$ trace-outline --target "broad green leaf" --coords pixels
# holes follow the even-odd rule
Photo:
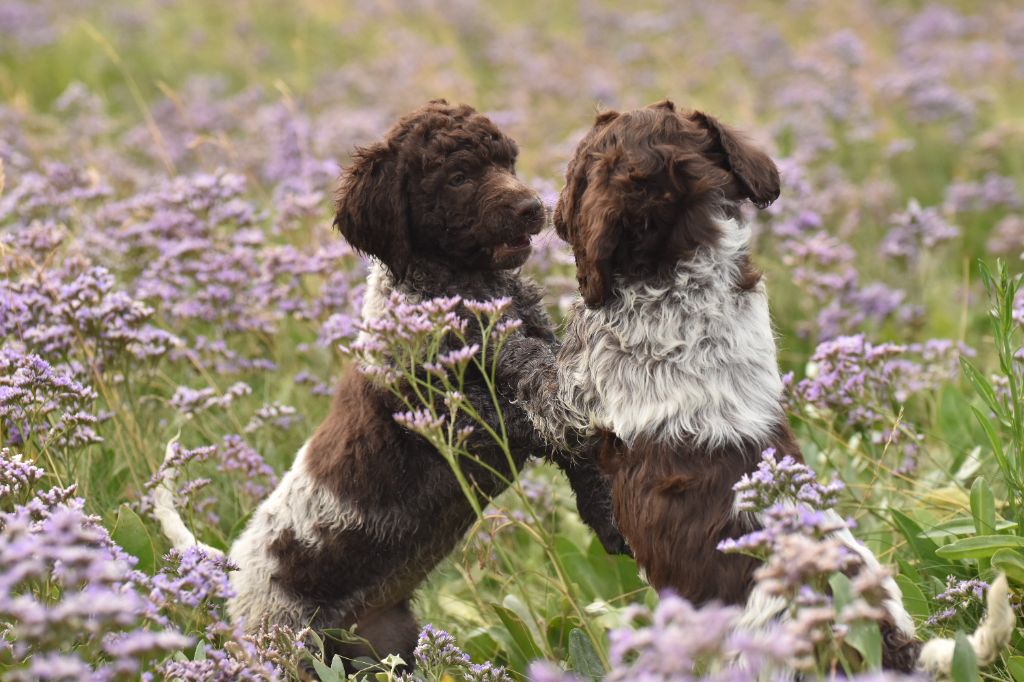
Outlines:
[[[1024,548],[1024,537],[1005,535],[987,535],[963,539],[944,546],[936,550],[936,554],[945,559],[975,559],[991,557],[997,551],[1001,549],[1015,549]]]
[[[929,539],[921,537],[922,529],[917,522],[894,508],[891,513],[894,522],[907,541],[917,558],[923,562],[932,563],[942,563],[936,555],[937,545]]]
[[[929,601],[922,591],[913,580],[904,575],[896,575],[895,580],[902,593],[902,601],[904,606],[911,615],[920,620],[925,620],[931,615]]]
[[[495,658],[500,650],[500,646],[493,636],[492,637],[488,630],[481,628],[473,631],[467,636],[462,639],[462,648],[470,655],[473,660],[491,660]]]
[[[343,682],[344,678],[321,661],[317,659],[312,659],[312,664],[321,682]]]
[[[978,674],[976,658],[973,648],[963,632],[957,631],[956,640],[952,662],[951,675],[953,682],[975,682],[980,679]]]
[[[603,678],[606,672],[601,660],[590,639],[582,630],[576,628],[571,631],[569,637],[569,659],[573,670],[586,678],[593,680],[599,680]]]
[[[113,541],[128,553],[139,560],[137,568],[150,576],[155,572],[156,554],[151,537],[143,522],[135,512],[125,504],[119,508],[114,528],[110,535]]]
[[[992,555],[991,562],[992,566],[999,570],[1004,572],[1009,580],[1019,585],[1024,585],[1024,555],[1017,551],[1006,549],[1000,549]]]
[[[505,628],[511,636],[523,663],[542,657],[542,653],[529,629],[519,616],[512,610],[497,604],[491,604]]]
[[[964,516],[930,527],[918,536],[934,540],[975,534],[977,530],[973,518]],[[995,531],[1002,531],[1016,528],[1018,524],[1012,521],[997,518],[995,524]]]
[[[880,632],[877,624],[871,621],[863,620],[857,620],[850,625],[844,641],[859,652],[868,668],[874,670],[880,669],[881,665],[882,645]],[[835,573],[829,579],[836,611],[839,612],[853,601],[853,590],[851,581],[848,577],[840,573]]]
[[[578,619],[559,615],[549,619],[546,629],[547,642],[552,649],[556,651],[563,651],[567,649],[569,642],[569,634],[578,624]]]
[[[1024,682],[1024,656],[1011,656],[1007,662],[1007,669],[1015,682]]]
[[[601,587],[593,566],[583,550],[566,537],[560,536],[554,540],[554,548],[568,583],[577,585],[581,591],[581,599],[591,600],[602,594]]]
[[[897,556],[896,558],[896,562],[899,569],[899,574],[907,578],[916,584],[922,583],[925,579],[917,569],[917,568],[901,557]]]

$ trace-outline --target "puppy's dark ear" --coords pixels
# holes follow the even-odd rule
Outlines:
[[[572,243],[576,264],[579,290],[584,301],[588,307],[594,308],[602,306],[611,294],[613,280],[612,259],[618,247],[622,235],[626,196],[621,192],[609,191],[613,164],[606,156],[592,159],[587,174],[590,185],[588,190],[578,200],[572,218]]]
[[[576,262],[579,291],[586,305],[591,308],[597,308],[603,305],[611,294],[613,277],[611,269],[611,260],[619,243],[622,232],[622,215],[611,207],[597,207],[587,210],[581,219],[587,223],[582,228],[578,239],[573,248]]]
[[[724,167],[733,174],[743,195],[750,200],[759,208],[765,208],[776,200],[780,193],[780,177],[776,166],[769,156],[749,143],[742,135],[703,112],[695,111],[688,118],[706,129],[715,141],[725,160]]]
[[[390,271],[397,280],[402,280],[407,271],[411,255],[411,240],[398,160],[398,150],[381,143],[356,149],[351,164],[343,171],[336,194],[334,225],[356,250],[378,258]]]
[[[560,194],[553,213],[552,220],[558,236],[569,243],[573,243],[573,231],[570,224],[576,210],[576,206],[587,186],[587,159],[588,151],[595,136],[600,130],[620,116],[619,112],[608,109],[597,114],[592,128],[579,143],[573,157],[568,164],[566,175],[566,184]]]

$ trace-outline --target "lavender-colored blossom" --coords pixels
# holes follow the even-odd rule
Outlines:
[[[392,416],[396,422],[408,429],[422,433],[426,433],[439,428],[445,423],[445,415],[434,416],[428,410],[418,410],[396,413]]]
[[[268,425],[274,428],[285,431],[289,429],[298,419],[297,411],[294,407],[276,402],[265,404],[256,410],[244,428],[244,433],[252,433]]]
[[[980,182],[967,181],[953,183],[946,188],[944,204],[952,212],[957,214],[973,212],[981,212],[999,208],[1014,210],[1021,208],[1023,204],[1016,183],[1012,178],[990,173]]]
[[[181,551],[173,549],[164,559],[175,566],[165,568],[157,575],[153,577],[150,598],[156,603],[166,606],[179,605],[194,609],[202,607],[211,610],[216,608],[217,601],[235,596],[228,580],[228,572],[237,569],[226,557],[207,554],[204,550],[193,546]]]
[[[933,626],[952,619],[968,610],[969,608],[983,605],[985,595],[990,585],[986,582],[976,578],[963,580],[951,575],[946,578],[946,590],[936,595],[934,599],[943,605],[943,609],[931,615],[926,623]]]
[[[948,222],[936,206],[923,208],[912,198],[904,212],[893,215],[890,219],[892,226],[880,245],[881,255],[891,258],[903,258],[913,262],[918,259],[922,250],[931,250],[940,243],[955,239],[959,234],[958,228]]]
[[[750,474],[744,474],[740,481],[733,487],[736,492],[736,508],[745,511],[764,511],[778,501],[786,499],[801,503],[815,510],[829,509],[835,506],[838,500],[838,496],[845,487],[836,476],[828,485],[819,484],[815,473],[807,466],[787,455],[777,462],[774,448],[769,448],[762,453],[762,458],[756,471]]]
[[[22,455],[13,453],[7,448],[1,448],[0,453],[0,499],[20,496],[31,489],[34,484],[44,476],[44,471],[30,462],[24,461]]]
[[[470,657],[458,647],[454,638],[446,631],[436,628],[430,624],[426,624],[421,630],[414,653],[417,665],[429,670],[441,672],[448,668],[467,668],[470,663]]]

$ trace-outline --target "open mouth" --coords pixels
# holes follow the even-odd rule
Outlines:
[[[531,244],[530,235],[524,234],[510,241],[499,244],[493,248],[493,254],[496,259],[502,259],[511,256],[517,255],[529,251]]]

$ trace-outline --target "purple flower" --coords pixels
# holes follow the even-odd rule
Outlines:
[[[30,462],[23,461],[21,454],[12,454],[8,448],[1,448],[0,453],[0,498],[20,496],[31,489],[34,484],[44,476],[44,471]]]
[[[913,198],[908,205],[906,211],[893,215],[890,219],[892,226],[880,245],[881,255],[891,258],[903,258],[912,262],[918,259],[922,250],[931,250],[942,242],[953,240],[960,234],[957,227],[949,223],[935,207],[922,208]]]
[[[810,468],[787,455],[780,461],[775,460],[775,448],[769,448],[762,453],[762,458],[756,471],[750,474],[744,474],[740,481],[735,485],[737,509],[744,511],[764,511],[777,502],[784,500],[802,503],[815,510],[823,510],[833,508],[838,501],[838,495],[845,487],[836,476],[827,486],[818,483],[816,475]]]
[[[416,664],[429,671],[435,671],[439,674],[449,668],[467,668],[470,663],[470,657],[458,647],[453,637],[448,633],[427,623],[421,630],[414,653]]]

